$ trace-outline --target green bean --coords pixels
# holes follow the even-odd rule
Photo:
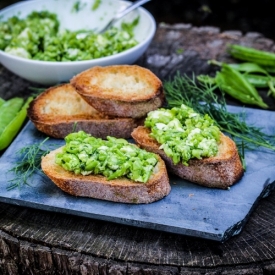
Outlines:
[[[9,146],[9,145],[17,134],[22,126],[27,116],[27,109],[29,105],[29,103],[34,99],[31,97],[29,97],[20,110],[16,115],[9,123],[4,129],[0,135],[0,150],[2,150]]]
[[[22,98],[15,97],[3,103],[0,108],[0,134],[2,133],[4,129],[12,120],[21,108],[24,102],[23,98]]]

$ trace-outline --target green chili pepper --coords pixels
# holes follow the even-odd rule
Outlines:
[[[5,127],[0,135],[0,150],[2,150],[9,146],[13,139],[19,131],[25,120],[27,116],[27,109],[29,105],[29,103],[34,99],[31,97],[29,97],[23,106],[20,110],[13,118],[6,127]]]
[[[0,135],[8,124],[13,120],[15,116],[21,108],[24,102],[25,101],[21,98],[15,97],[3,103],[0,108]]]

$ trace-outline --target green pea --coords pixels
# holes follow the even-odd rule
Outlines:
[[[27,109],[29,105],[29,103],[34,99],[31,97],[29,97],[20,110],[13,118],[0,134],[0,150],[2,150],[9,146],[9,145],[17,134],[21,128],[27,116]]]
[[[18,112],[21,108],[24,102],[25,101],[21,98],[15,97],[3,103],[0,108],[0,135],[8,124],[12,121]]]

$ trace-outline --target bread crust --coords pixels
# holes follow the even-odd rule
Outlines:
[[[28,109],[28,116],[38,130],[51,137],[58,138],[63,138],[72,132],[82,130],[98,138],[106,138],[108,135],[120,138],[130,138],[132,130],[143,123],[144,119],[124,118],[111,117],[101,113],[96,110],[91,106],[77,93],[72,85],[67,83],[54,87],[48,89],[32,101]]]
[[[152,175],[147,183],[138,183],[125,178],[120,178],[108,181],[104,176],[98,175],[77,175],[64,169],[55,163],[55,157],[56,153],[61,151],[62,147],[51,152],[42,158],[41,167],[44,172],[61,190],[74,196],[88,197],[98,199],[111,201],[115,202],[137,204],[147,204],[161,199],[169,194],[171,189],[164,161],[158,156],[159,161],[153,175]]]
[[[140,117],[144,117],[148,112],[156,109],[162,106],[165,100],[164,92],[162,83],[159,78],[148,69],[135,65],[112,65],[114,66],[98,67],[94,67],[80,73],[72,78],[70,82],[84,99],[97,110],[108,115],[122,117],[131,117],[135,118]]]
[[[239,157],[235,142],[225,135],[221,133],[219,148],[217,156],[200,159],[191,159],[188,163],[188,167],[180,163],[175,165],[172,160],[165,154],[163,150],[159,149],[160,145],[155,139],[149,136],[150,130],[142,125],[133,130],[132,135],[133,138],[140,147],[148,151],[159,154],[165,162],[168,171],[182,178],[206,187],[226,189],[234,184],[242,177],[244,172],[242,164]]]

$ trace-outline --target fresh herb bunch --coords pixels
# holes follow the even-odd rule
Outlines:
[[[167,103],[169,108],[179,106],[184,103],[199,113],[203,114],[207,113],[211,118],[215,120],[221,131],[228,133],[235,141],[238,147],[239,152],[242,158],[244,158],[244,148],[254,149],[262,146],[275,151],[275,138],[261,131],[261,129],[254,126],[248,125],[245,121],[245,112],[237,113],[230,113],[227,109],[226,101],[223,93],[219,97],[215,92],[216,86],[210,82],[197,83],[195,76],[189,77],[185,75],[183,76],[178,73],[172,80],[164,82],[164,87]]]
[[[7,189],[10,190],[16,188],[20,188],[23,184],[29,185],[28,181],[33,174],[41,171],[41,158],[50,152],[52,148],[57,147],[54,145],[45,145],[45,142],[49,139],[48,137],[39,143],[35,143],[24,147],[17,151],[16,154],[18,157],[16,164],[13,168],[8,171],[13,172],[16,176],[11,180],[9,182],[10,184]]]

